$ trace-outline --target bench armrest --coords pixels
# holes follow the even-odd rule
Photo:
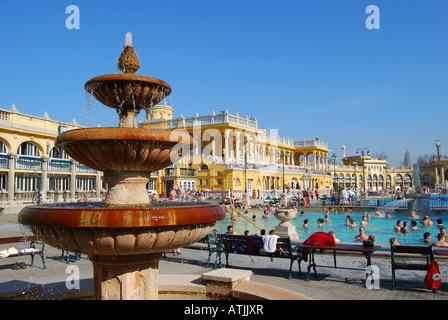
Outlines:
[[[43,241],[31,241],[30,243],[30,247],[34,249],[36,249],[36,244],[41,245],[41,250],[40,250],[42,253],[43,255],[45,244]]]

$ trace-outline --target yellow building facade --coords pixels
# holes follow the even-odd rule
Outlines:
[[[255,197],[263,197],[269,194],[271,190],[317,188],[327,194],[333,187],[354,187],[366,190],[379,190],[387,188],[412,188],[412,168],[387,167],[387,161],[374,159],[369,156],[345,157],[339,165],[332,165],[331,157],[327,142],[316,138],[296,141],[279,136],[277,130],[258,129],[257,119],[246,116],[232,115],[226,110],[217,114],[213,112],[209,115],[203,116],[185,117],[181,114],[177,119],[172,119],[173,109],[170,105],[160,105],[148,111],[146,119],[140,122],[140,126],[148,128],[164,128],[174,130],[184,130],[194,137],[199,146],[191,150],[191,156],[185,158],[164,173],[160,173],[155,184],[159,193],[166,194],[174,184],[180,185],[187,190],[233,190],[236,194],[246,192]]]
[[[86,192],[94,199],[101,199],[101,193],[105,192],[102,185],[102,173],[91,169],[71,159],[63,152],[54,147],[54,141],[58,134],[64,131],[80,128],[74,119],[72,123],[66,123],[50,119],[47,113],[40,117],[20,113],[13,104],[9,110],[0,109],[0,204],[23,204],[41,202],[67,202],[79,200]]]
[[[161,104],[146,110],[146,118],[140,121],[139,126],[147,128],[165,128],[173,130],[173,134],[187,132],[197,141],[197,146],[188,150],[189,154],[176,164],[152,173],[147,188],[165,198],[174,185],[180,185],[185,190],[212,190],[219,195],[228,195],[231,189],[238,198],[246,193],[253,197],[262,198],[272,194],[272,190],[319,189],[323,195],[336,186],[379,190],[387,188],[406,187],[412,188],[412,168],[389,167],[386,161],[357,156],[342,158],[342,164],[333,164],[327,142],[316,138],[299,140],[281,137],[276,129],[259,129],[257,120],[248,116],[241,116],[224,111],[203,116],[183,117],[173,118],[174,110],[171,105]],[[101,200],[107,189],[107,184],[103,183],[102,173],[86,167],[70,158],[62,151],[53,146],[58,133],[82,127],[74,121],[67,123],[51,119],[46,113],[42,117],[20,113],[14,105],[9,109],[0,109],[0,206],[33,203],[71,202],[78,201],[87,193],[91,200]]]

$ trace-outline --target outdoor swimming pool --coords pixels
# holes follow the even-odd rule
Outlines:
[[[391,218],[380,217],[375,215],[374,209],[366,210],[354,210],[350,212],[342,212],[338,209],[338,214],[330,213],[330,222],[324,222],[322,228],[318,228],[317,221],[318,218],[326,218],[322,209],[299,209],[299,213],[295,219],[290,222],[296,227],[300,240],[304,240],[314,233],[320,231],[326,232],[333,231],[336,233],[336,237],[342,242],[357,242],[355,236],[359,234],[359,227],[364,212],[370,213],[371,218],[365,228],[367,235],[375,235],[377,244],[389,245],[389,238],[395,236],[399,244],[420,245],[424,245],[423,236],[425,232],[431,232],[431,242],[437,241],[437,234],[440,232],[437,226],[437,219],[442,219],[445,225],[448,225],[448,215],[438,213],[427,214],[433,222],[433,226],[422,226],[420,222],[424,215],[419,213],[419,218],[414,220],[418,222],[419,231],[414,231],[410,230],[411,220],[410,213],[397,213],[391,214]],[[254,214],[256,217],[254,223],[262,229],[268,231],[276,228],[274,227],[280,223],[271,212],[268,218],[262,218],[263,210],[253,210],[249,212],[249,220]],[[238,216],[237,220],[234,224],[234,230],[239,234],[244,234],[244,230],[249,230],[252,234],[259,233],[258,229],[242,217]],[[397,220],[408,221],[410,232],[406,234],[398,233],[393,230]],[[225,219],[217,223],[216,228],[219,232],[226,232],[227,226],[232,224],[230,213]],[[348,214],[356,220],[357,227],[353,228],[345,225],[345,219]],[[309,219],[309,229],[303,228],[303,220]],[[300,216],[300,211],[304,211],[304,215]],[[239,211],[244,213],[244,209]]]

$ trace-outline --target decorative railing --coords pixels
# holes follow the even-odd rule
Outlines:
[[[71,170],[71,162],[70,160],[54,159],[50,159],[50,160],[48,163],[47,170],[50,171],[66,172],[70,172]]]
[[[9,121],[10,112],[9,112],[5,110],[0,110],[0,121]]]
[[[181,176],[185,176],[194,177],[195,175],[195,169],[185,168],[180,168],[180,174]]]
[[[162,120],[158,119],[152,120],[143,120],[139,123],[149,124],[154,123],[161,123],[167,128],[175,128],[191,126],[202,124],[206,125],[215,124],[221,124],[225,123],[236,124],[249,128],[253,129],[257,129],[257,120],[248,116],[244,117],[240,117],[238,114],[234,115],[227,113],[221,113],[219,114],[215,114],[203,116],[188,117],[188,118],[181,117],[177,119],[169,120]]]
[[[282,173],[283,171],[288,174],[312,174],[327,175],[331,175],[331,173],[317,170],[310,168],[300,166],[290,165],[285,165],[283,169],[283,164],[256,164],[248,163],[245,167],[244,163],[229,163],[226,169],[234,169],[245,170],[243,169],[252,170],[256,170],[261,172],[276,173]]]
[[[179,174],[180,176],[195,177],[195,169],[185,168],[180,168],[180,172]],[[176,169],[172,168],[165,168],[165,176],[168,177],[173,177],[175,176],[174,171]]]
[[[0,154],[0,168],[8,169],[9,167],[9,156],[4,154]]]
[[[15,161],[15,169],[24,170],[42,170],[42,165],[43,159],[41,158],[30,157],[24,156],[18,156],[16,160]]]
[[[328,143],[324,141],[316,139],[312,139],[314,140],[306,141],[307,140],[301,141],[295,141],[294,143],[294,147],[315,147],[328,148]]]
[[[76,172],[81,173],[96,173],[97,171],[86,166],[80,163],[76,163]]]

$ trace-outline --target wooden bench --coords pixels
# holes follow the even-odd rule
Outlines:
[[[38,237],[34,236],[22,236],[10,237],[0,238],[0,245],[5,244],[10,244],[26,242],[30,241],[29,248],[35,249],[33,250],[22,252],[24,251],[20,251],[16,254],[11,254],[6,257],[7,258],[29,255],[31,256],[31,262],[30,266],[33,266],[34,260],[34,255],[40,255],[42,259],[43,268],[46,269],[45,261],[44,256],[44,246],[45,246],[44,242],[38,241]],[[36,244],[42,245],[40,249],[36,248]]]
[[[226,259],[226,266],[229,266],[228,259],[230,253],[239,254],[243,254],[251,256],[266,256],[272,258],[281,258],[290,260],[290,266],[288,278],[292,279],[292,266],[295,261],[299,261],[299,253],[294,253],[295,249],[292,246],[290,238],[277,238],[277,248],[281,249],[284,252],[276,253],[269,253],[262,250],[263,246],[264,246],[262,237],[250,235],[250,236],[243,235],[223,234],[218,234],[218,238],[221,245],[222,251],[225,255]]]
[[[305,256],[305,250],[308,255],[309,252],[309,257],[307,257],[309,264],[307,268],[307,282],[310,278],[309,277],[311,268],[313,268],[315,277],[317,277],[316,267],[327,267],[352,270],[366,270],[366,277],[370,276],[367,272],[368,268],[371,264],[371,257],[373,253],[381,248],[381,246],[365,247],[361,244],[342,243],[338,243],[334,246],[328,246],[306,245],[301,244],[296,247],[301,251],[300,259],[303,260]],[[338,267],[336,259],[336,252],[351,252],[363,254],[365,255],[367,262],[366,269],[355,268],[347,267]],[[333,256],[334,266],[328,265],[317,265],[315,261],[315,253],[317,250],[322,251],[328,250],[333,251]],[[301,274],[300,261],[299,262],[299,274]]]
[[[434,257],[433,251],[431,246],[419,245],[391,245],[391,256],[392,278],[392,289],[395,289],[395,279],[396,281],[395,271],[400,269],[405,270],[414,270],[427,271],[429,267],[430,261],[432,261]],[[413,260],[419,258],[423,261],[420,263],[397,262],[397,253],[409,255]]]

